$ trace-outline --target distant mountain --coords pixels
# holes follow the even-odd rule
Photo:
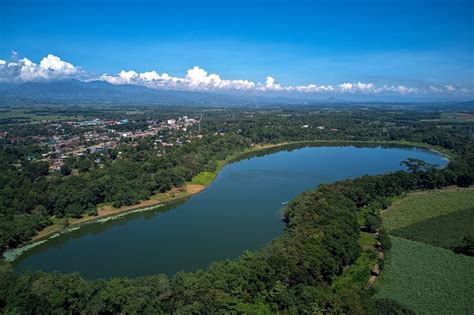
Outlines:
[[[232,106],[296,104],[300,105],[341,104],[347,104],[351,102],[333,98],[318,100],[308,98],[303,99],[285,96],[266,96],[259,94],[248,94],[244,93],[224,94],[220,92],[203,92],[168,90],[159,90],[136,85],[116,85],[103,81],[93,81],[87,82],[76,80],[64,80],[60,81],[40,82],[32,82],[17,84],[8,84],[0,85],[0,105],[14,104],[80,104],[115,105],[201,105]]]
[[[134,85],[114,85],[104,81],[94,81],[86,82],[75,80],[62,80],[64,81],[40,82],[31,82],[19,84],[0,86],[0,104],[7,104],[28,102],[34,104],[42,104],[46,103],[61,104],[92,104],[115,105],[133,104],[142,105],[243,105],[269,103],[297,103],[301,102],[291,98],[236,95],[229,95],[217,93],[196,92],[190,91],[160,90]]]
[[[146,87],[133,85],[115,85],[102,81],[98,81],[84,82],[76,80],[64,80],[66,81],[43,82],[31,82],[19,84],[1,89],[0,87],[0,96],[3,100],[18,101],[30,101],[36,103],[42,103],[46,102],[57,103],[85,103],[116,104],[172,104],[174,105],[182,103],[191,104],[189,103],[197,104],[204,103],[209,104],[220,103],[225,101],[222,96],[213,94],[183,91],[172,91],[151,89]]]
[[[12,83],[6,83],[0,82],[0,91],[1,91],[5,90],[10,89],[16,86],[16,84]]]
[[[104,81],[93,81],[87,82],[75,80],[63,80],[61,81],[39,82],[31,82],[18,84],[6,83],[0,83],[0,105],[42,105],[46,104],[69,105],[194,105],[223,106],[248,106],[281,105],[332,106],[346,106],[350,105],[359,106],[370,105],[374,106],[397,105],[401,106],[425,103],[438,104],[459,103],[447,100],[434,102],[429,100],[414,100],[408,101],[404,99],[387,99],[386,101],[365,99],[358,99],[344,100],[331,97],[324,99],[316,99],[310,95],[302,95],[297,98],[292,95],[268,95],[253,93],[236,92],[227,94],[220,92],[203,92],[168,90],[160,90],[134,85],[114,85]],[[472,101],[463,102],[463,106],[468,107],[472,106]]]

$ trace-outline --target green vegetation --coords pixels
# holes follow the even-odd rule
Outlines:
[[[404,198],[397,201],[386,211],[382,215],[383,221],[383,225],[391,232],[407,227],[416,223],[469,208],[474,206],[474,188],[463,189],[461,188],[454,188],[456,189],[439,190],[418,192],[410,195],[408,198]]]
[[[368,232],[380,228],[380,211],[402,195],[418,190],[470,185],[474,177],[474,150],[471,125],[464,123],[433,121],[441,117],[440,111],[393,108],[361,110],[356,108],[319,109],[312,107],[294,108],[199,109],[199,114],[205,112],[201,137],[156,152],[154,139],[143,138],[132,145],[125,140],[118,148],[104,151],[100,166],[95,161],[97,154],[71,159],[63,172],[51,173],[40,157],[48,148],[34,136],[39,135],[46,139],[52,136],[47,124],[29,124],[6,118],[2,130],[9,138],[0,138],[0,246],[2,250],[22,243],[52,222],[51,217],[68,222],[68,218],[93,213],[100,204],[127,205],[171,191],[185,194],[178,189],[187,183],[208,183],[225,162],[264,144],[312,141],[376,143],[417,143],[449,153],[452,159],[446,168],[438,169],[408,160],[409,170],[376,176],[368,176],[321,186],[316,190],[304,193],[290,202],[285,212],[286,229],[282,235],[260,251],[244,253],[240,259],[213,263],[208,269],[190,273],[179,273],[171,277],[159,275],[136,279],[116,278],[109,280],[87,281],[77,274],[41,273],[14,273],[7,264],[0,268],[0,312],[10,314],[90,313],[95,314],[126,313],[339,313],[367,314],[386,313],[412,314],[400,302],[423,312],[445,310],[463,313],[473,290],[472,277],[472,257],[459,255],[447,250],[393,237],[393,248],[381,280],[378,297],[392,297],[398,301],[372,298],[372,291],[365,286],[369,270],[374,261],[373,238]],[[417,193],[412,205],[405,199],[384,213],[384,223],[391,232],[417,223],[453,213],[454,204],[460,210],[472,207],[473,194],[445,198],[433,193],[434,198],[423,197],[426,193]],[[164,119],[168,113],[189,113],[198,109],[144,108],[136,111],[90,109],[99,117],[128,117],[131,123],[120,126],[122,132],[146,127],[147,119]],[[391,248],[390,238],[382,228],[378,238],[385,250]],[[470,240],[466,238],[462,251],[470,251]],[[88,109],[76,111],[87,115]],[[422,210],[425,203],[431,208]]]
[[[16,122],[41,121],[48,120],[52,121],[57,120],[67,120],[80,119],[85,116],[79,115],[73,115],[56,111],[44,111],[32,110],[12,109],[10,110],[0,110],[0,124],[7,123]]]
[[[377,299],[375,302],[376,313],[382,315],[415,315],[416,313],[410,308],[398,302],[388,298],[380,298],[382,299]]]
[[[340,276],[336,278],[332,285],[336,288],[341,288],[346,287],[351,285],[355,285],[362,289],[366,286],[370,276],[372,267],[377,263],[377,258],[374,250],[374,246],[376,242],[374,234],[363,232],[361,232],[360,235],[359,243],[362,249],[362,251],[360,255],[354,263],[343,272]]]
[[[388,297],[412,308],[422,314],[452,314],[471,313],[474,301],[472,294],[474,287],[474,258],[454,253],[450,249],[469,255],[469,244],[465,243],[466,237],[473,237],[474,215],[474,188],[449,188],[442,190],[434,190],[412,193],[405,197],[395,200],[392,206],[382,213],[383,224],[391,233],[392,247],[388,253],[384,271],[377,284],[378,292],[375,297]]]
[[[205,185],[209,185],[214,179],[217,175],[217,171],[210,172],[208,171],[204,171],[193,177],[191,181],[192,184]]]
[[[413,240],[448,249],[451,249],[461,244],[463,239],[467,236],[474,237],[474,207],[465,209],[444,215],[439,216],[419,222],[391,232],[392,235],[403,238]],[[472,191],[468,192],[472,194]]]
[[[456,112],[452,113],[445,113],[441,114],[441,119],[446,121],[455,122],[474,122],[474,115],[471,113],[459,113]]]
[[[418,314],[469,314],[473,312],[474,298],[472,294],[474,290],[474,258],[456,254],[450,251],[425,244],[391,236],[393,245],[388,255],[384,270],[377,284],[378,290],[376,298],[386,297],[393,299],[414,309]]]

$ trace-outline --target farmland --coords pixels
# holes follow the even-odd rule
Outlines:
[[[393,246],[385,264],[385,268],[377,284],[379,290],[376,295],[377,298],[388,297],[408,306],[420,314],[469,314],[473,313],[474,298],[472,294],[474,290],[474,258],[456,254],[448,250],[396,237],[391,237]]]
[[[423,314],[471,314],[473,310],[474,300],[472,296],[474,289],[474,258],[454,253],[450,249],[460,244],[464,236],[473,235],[472,228],[474,221],[474,191],[472,187],[466,189],[450,188],[443,190],[433,190],[413,193],[401,199],[394,200],[393,205],[382,214],[384,227],[389,231],[393,245],[386,258],[384,271],[377,283],[377,298],[388,297],[410,307],[418,313]]]
[[[469,208],[474,207],[474,187],[464,189],[460,188],[450,188],[443,190],[432,190],[419,192],[411,194],[406,198],[400,200],[394,201],[393,205],[386,211],[382,215],[384,226],[390,232],[409,226],[416,223]]]
[[[452,213],[425,220],[403,228],[393,231],[392,235],[429,244],[443,248],[450,249],[460,244],[463,238],[468,235],[474,236],[474,207],[471,207]]]

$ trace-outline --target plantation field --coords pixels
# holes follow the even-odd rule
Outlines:
[[[383,223],[384,227],[390,232],[401,229],[422,221],[474,207],[474,187],[468,188],[451,188],[443,190],[436,190],[419,192],[411,194],[407,197],[397,201],[388,209],[382,213]]]
[[[377,289],[376,298],[384,297],[393,299],[412,308],[419,314],[474,314],[474,258],[456,254],[448,250],[421,243],[391,236],[393,247],[389,253],[385,264],[385,268],[380,278],[377,282]]]
[[[450,249],[461,244],[464,237],[468,235],[474,237],[474,207],[470,207],[459,211],[425,220],[400,229],[394,230],[390,232],[392,235],[407,239],[413,240],[445,248]]]
[[[23,110],[19,110],[13,109],[15,110],[4,110],[0,111],[0,119],[14,119],[20,121],[33,121],[56,120],[76,120],[84,117],[80,115],[73,116],[60,114],[46,113],[37,113]]]

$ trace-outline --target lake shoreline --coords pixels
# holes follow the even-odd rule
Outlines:
[[[65,226],[59,224],[51,225],[40,231],[36,235],[32,237],[30,241],[23,244],[22,246],[31,243],[43,240],[55,234],[60,233],[65,230],[85,224],[93,223],[107,218],[134,212],[134,211],[146,209],[150,210],[159,207],[163,206],[173,201],[178,201],[187,198],[204,190],[206,187],[202,185],[187,184],[180,188],[184,188],[184,191],[179,191],[178,187],[164,193],[166,195],[176,194],[175,197],[167,197],[167,199],[154,199],[152,195],[149,200],[143,200],[134,205],[127,206],[116,208],[109,204],[98,206],[98,215],[92,216],[85,215],[81,218],[73,219],[75,218],[68,218],[69,224]]]
[[[240,151],[219,162],[216,170],[201,183],[193,183],[193,180],[180,187],[172,189],[166,192],[153,195],[150,199],[141,201],[134,205],[119,208],[115,208],[110,204],[106,204],[98,205],[98,216],[86,216],[76,219],[68,218],[69,223],[66,227],[63,223],[56,223],[47,227],[39,232],[28,241],[17,247],[9,249],[3,253],[3,258],[7,257],[9,252],[19,251],[19,255],[30,248],[43,243],[50,239],[77,229],[86,224],[91,224],[98,223],[106,219],[112,220],[135,212],[152,210],[166,205],[172,202],[186,199],[206,189],[215,179],[223,167],[228,164],[235,162],[249,154],[252,154],[271,149],[288,147],[293,146],[322,146],[326,145],[330,146],[369,145],[384,145],[413,147],[427,149],[436,153],[444,157],[449,161],[451,156],[449,151],[443,152],[436,147],[431,145],[401,141],[370,141],[332,140],[315,140],[311,141],[283,142],[285,143],[256,145],[248,149]],[[200,173],[193,178],[199,177]]]

